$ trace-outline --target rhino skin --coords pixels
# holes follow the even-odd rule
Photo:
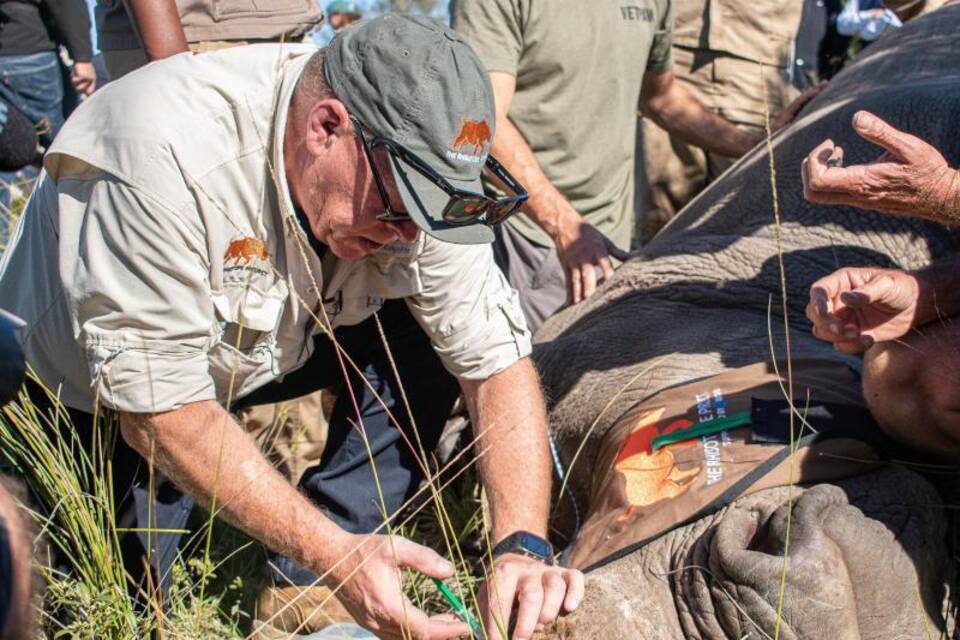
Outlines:
[[[634,259],[626,263],[590,299],[555,316],[536,333],[534,355],[549,403],[550,424],[563,462],[569,466],[570,485],[585,513],[598,443],[609,427],[632,405],[669,386],[786,354],[778,249],[781,245],[792,357],[835,358],[859,367],[862,360],[834,352],[830,345],[814,338],[804,314],[811,283],[841,266],[874,266],[916,269],[957,251],[960,238],[940,225],[845,207],[813,205],[802,198],[800,163],[817,143],[829,137],[844,147],[846,164],[872,161],[881,151],[855,135],[850,122],[856,110],[867,109],[938,148],[953,167],[960,161],[960,44],[960,6],[947,6],[880,39],[831,82],[792,125],[772,138],[781,225],[776,230],[769,156],[765,144],[754,149],[692,202]],[[851,541],[834,541],[833,559],[843,562],[849,585],[826,590],[827,579],[803,582],[807,564],[823,566],[816,553],[791,553],[789,624],[781,628],[780,638],[891,638],[938,637],[945,622],[939,611],[945,576],[952,571],[942,539],[943,513],[935,508],[922,535],[874,540],[874,553],[842,556],[835,549]],[[588,597],[577,613],[550,630],[543,638],[707,638],[774,637],[768,606],[777,599],[776,589],[753,593],[743,581],[731,585],[729,605],[716,600],[716,586],[701,585],[699,592],[655,587],[642,575],[648,564],[669,570],[680,569],[671,540],[719,539],[714,517],[673,532],[644,549],[589,574]],[[931,626],[880,630],[870,619],[889,621],[890,593],[903,607],[922,600]],[[930,488],[910,471],[893,485],[881,473],[855,480],[895,494],[894,501]],[[895,523],[863,507],[867,490],[852,496],[845,508],[858,512],[862,530],[897,530]],[[748,500],[770,500],[764,526],[778,540],[774,514],[783,507],[781,493],[771,489]],[[893,576],[885,562],[900,552],[911,558],[915,570]],[[569,500],[559,500],[557,524],[562,532],[570,522]],[[712,626],[692,613],[701,605],[717,611]],[[835,486],[817,486],[802,495],[825,494],[837,499]],[[745,627],[742,619],[758,616],[762,632]],[[936,504],[936,493],[916,504]],[[819,617],[805,626],[804,611]],[[872,584],[891,584],[885,592]]]

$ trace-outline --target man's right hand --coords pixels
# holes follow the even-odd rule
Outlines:
[[[409,568],[431,577],[446,579],[453,575],[453,567],[449,562],[430,549],[397,536],[345,534],[344,542],[339,545],[343,559],[330,571],[325,582],[335,591],[338,598],[359,624],[385,639],[444,640],[470,633],[469,626],[448,614],[429,617],[403,594],[401,568]]]
[[[858,353],[866,350],[875,343],[899,339],[911,329],[916,321],[920,287],[916,277],[902,271],[874,268],[843,268],[817,281],[811,286],[809,303],[805,313],[813,324],[814,335],[833,344],[838,351],[846,353]]]
[[[594,293],[599,282],[610,277],[614,271],[610,260],[610,256],[622,261],[629,259],[629,254],[617,247],[602,233],[575,213],[559,224],[553,238],[556,247],[558,260],[563,267],[566,278],[569,298],[573,304],[577,304]],[[598,268],[602,276],[598,278]]]

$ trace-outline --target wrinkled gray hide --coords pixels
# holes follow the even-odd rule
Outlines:
[[[940,637],[943,584],[949,577],[944,540],[944,522],[938,510],[929,507],[939,499],[930,485],[912,472],[894,468],[830,485],[794,489],[788,569],[783,592],[779,638],[786,640],[932,639]],[[788,488],[767,490],[742,499],[723,511],[667,534],[643,549],[588,575],[587,595],[581,607],[538,638],[573,640],[630,640],[774,638],[783,564]]]
[[[583,511],[597,440],[628,407],[664,387],[771,358],[769,321],[778,358],[785,355],[779,268],[768,155],[764,147],[755,149],[690,205],[636,259],[628,263],[591,299],[556,316],[539,331],[534,355],[550,402],[550,418],[563,460],[569,463],[582,440],[587,440],[571,475]],[[830,346],[813,338],[803,314],[811,282],[843,265],[873,265],[914,269],[957,250],[957,238],[941,226],[847,208],[812,205],[803,201],[799,163],[813,147],[828,136],[844,146],[847,164],[873,160],[880,150],[860,140],[849,125],[856,109],[870,109],[900,128],[919,135],[941,150],[953,167],[960,162],[960,51],[960,6],[952,6],[915,21],[878,42],[832,82],[794,124],[773,139],[793,357],[839,357]],[[939,637],[939,601],[932,594],[942,577],[927,568],[947,565],[940,511],[894,513],[865,500],[874,492],[862,488],[876,482],[878,491],[901,491],[916,496],[928,491],[919,477],[892,487],[886,479],[868,475],[848,498],[880,523],[860,517],[865,538],[856,544],[881,544],[877,557],[857,555],[853,528],[829,534],[811,524],[813,535],[835,539],[826,557],[835,560],[843,547],[844,568],[829,567],[814,540],[791,560],[790,625],[780,638],[925,638],[919,627],[891,620],[891,606],[917,614],[917,575],[906,570],[917,567],[934,637]],[[751,627],[735,613],[737,603],[750,603],[750,617],[763,617],[762,627],[772,635],[768,611],[777,594],[751,592],[747,575],[730,583],[732,599],[723,605],[714,585],[675,592],[636,572],[652,565],[668,571],[684,565],[677,559],[678,537],[699,550],[697,564],[709,562],[703,548],[719,545],[720,530],[698,537],[711,523],[702,522],[673,535],[669,541],[603,568],[589,578],[590,598],[560,635],[579,638],[743,637]],[[833,487],[811,489],[802,499],[809,503],[836,501],[854,523],[856,512]],[[808,572],[840,570],[828,598],[818,583],[802,584]],[[779,509],[782,496],[774,490],[750,499],[749,504],[765,500],[764,519]],[[909,521],[923,532],[898,540],[880,535]],[[870,583],[897,579],[885,594],[896,594],[896,606],[869,588]],[[783,532],[773,526],[767,534],[768,552],[775,553]],[[882,632],[869,621],[873,618],[897,626]],[[700,618],[692,612],[701,606],[717,607]],[[899,565],[873,566],[878,557],[894,562]],[[890,566],[903,567],[906,573],[890,574]],[[853,590],[841,586],[844,579],[854,582]]]

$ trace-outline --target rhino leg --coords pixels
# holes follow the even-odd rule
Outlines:
[[[941,611],[950,565],[944,540],[945,522],[935,490],[917,474],[897,467],[830,485],[793,489],[788,544],[787,505],[790,497],[788,488],[769,489],[741,499],[722,511],[666,535],[641,550],[588,574],[586,599],[575,613],[558,621],[539,639],[592,640],[773,638],[778,618],[784,548],[789,548],[779,631],[779,638],[890,639],[939,637],[946,624]]]

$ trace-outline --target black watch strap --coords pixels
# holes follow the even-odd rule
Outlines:
[[[492,554],[494,558],[509,553],[514,553],[535,559],[549,565],[553,564],[554,549],[550,542],[532,533],[520,530],[513,533],[506,537],[494,547]]]

